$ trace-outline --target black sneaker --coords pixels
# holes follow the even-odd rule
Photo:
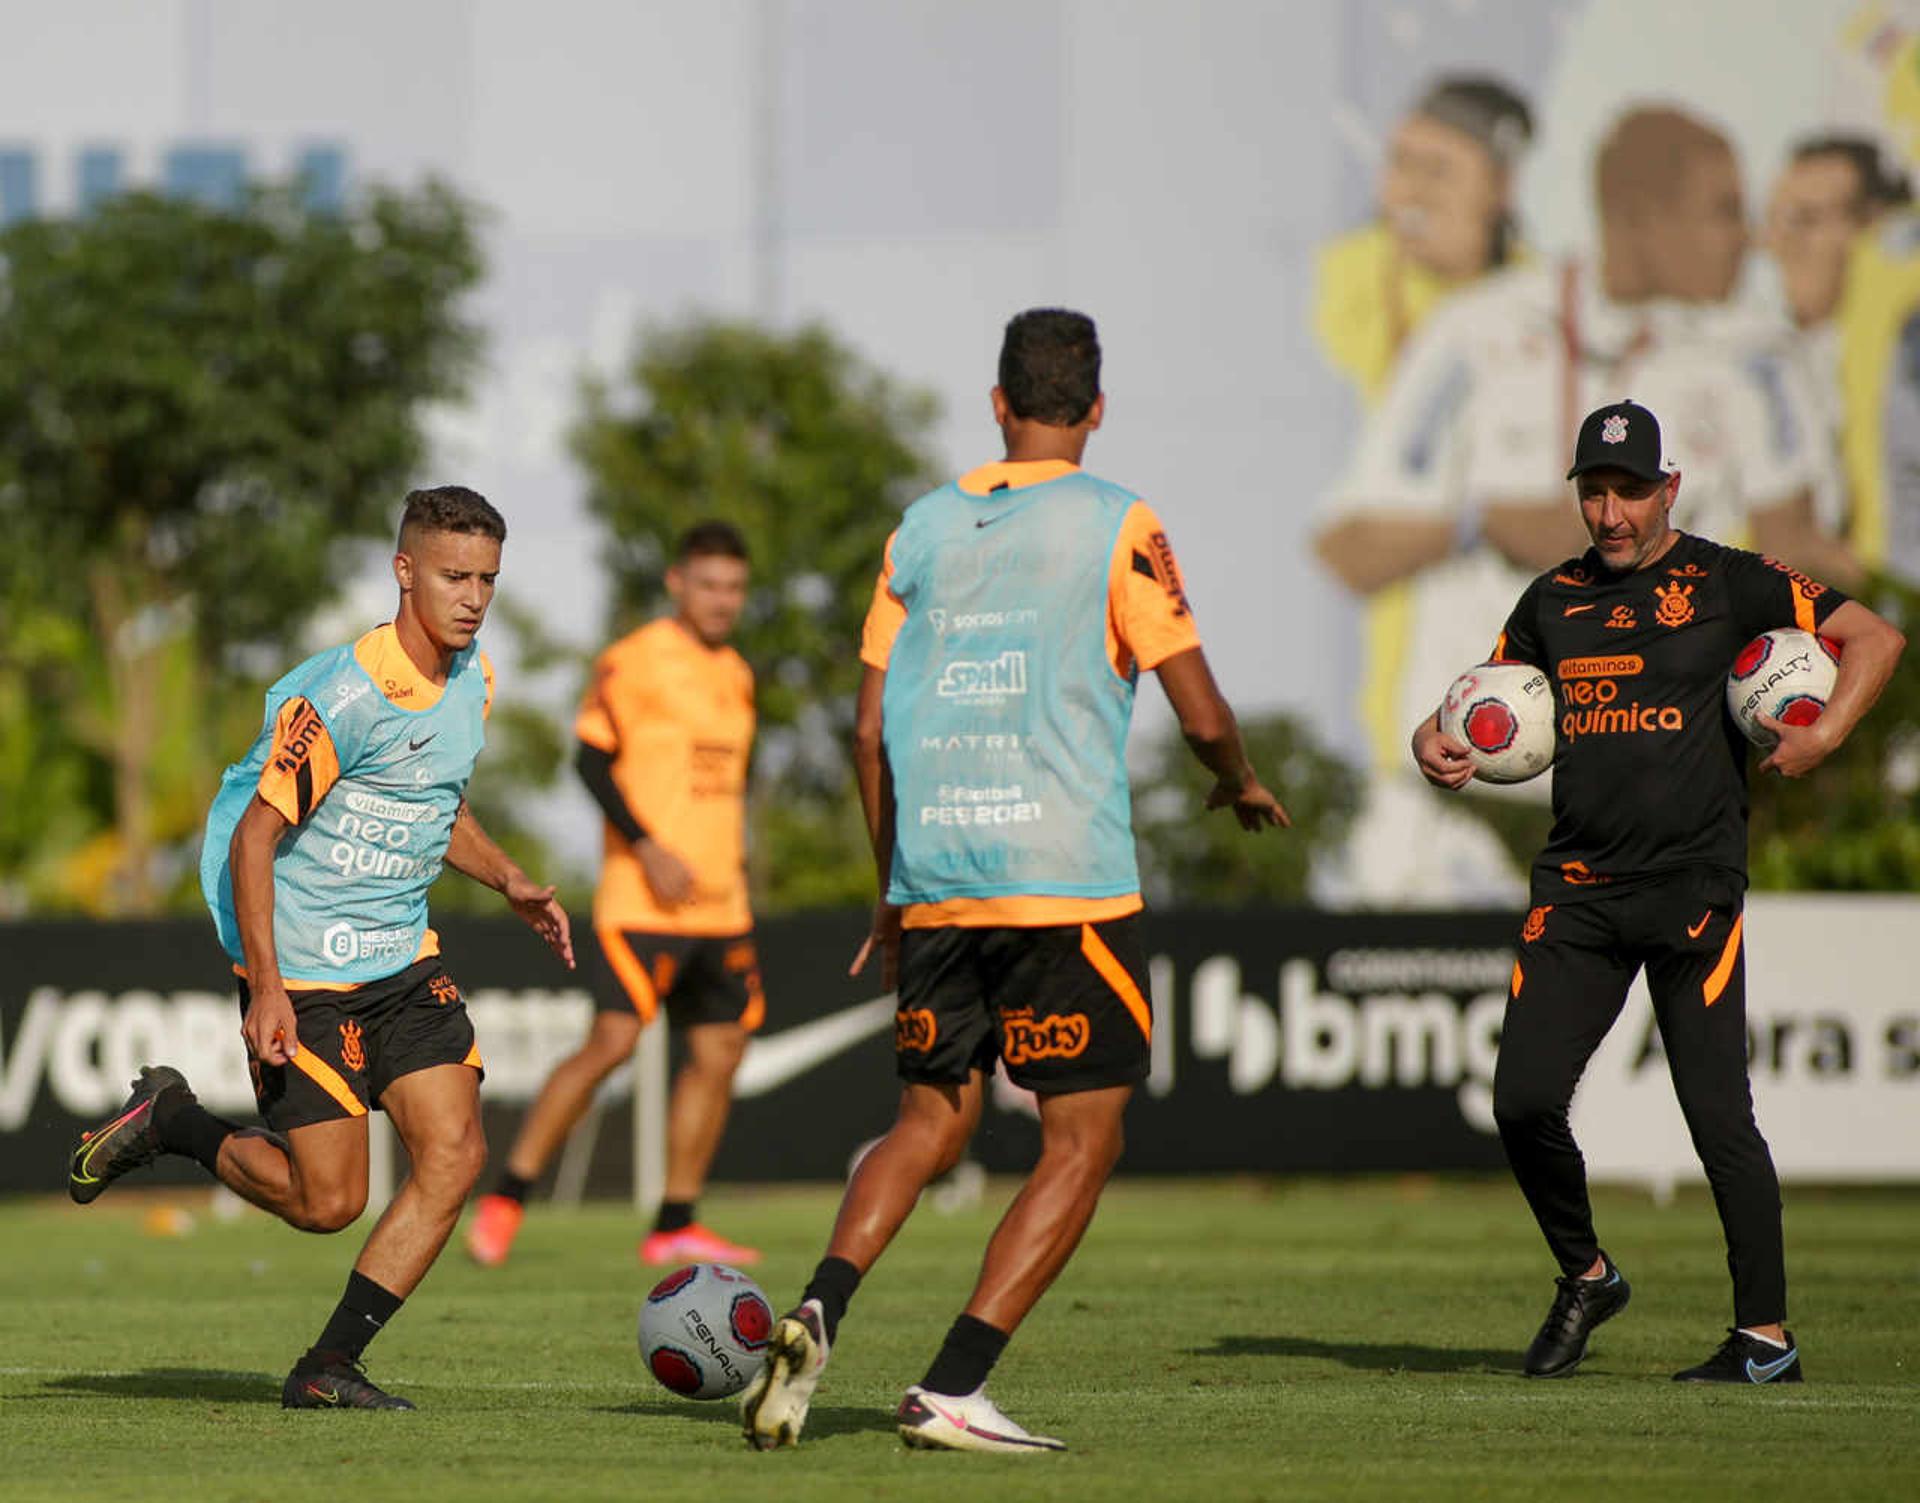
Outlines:
[[[1736,1329],[1730,1329],[1727,1339],[1705,1363],[1673,1375],[1676,1382],[1749,1384],[1800,1383],[1804,1381],[1796,1343],[1791,1331],[1784,1332],[1787,1344],[1785,1349]]]
[[[405,1398],[389,1394],[372,1383],[359,1363],[343,1359],[307,1369],[297,1366],[283,1383],[282,1404],[285,1409],[314,1409],[351,1408],[385,1410],[415,1410],[415,1405]]]
[[[1616,1265],[1602,1252],[1605,1271],[1599,1278],[1561,1277],[1556,1280],[1558,1291],[1548,1316],[1525,1354],[1524,1371],[1528,1377],[1555,1378],[1570,1375],[1583,1359],[1593,1329],[1625,1308],[1630,1300],[1630,1286]]]
[[[145,1067],[131,1084],[132,1092],[112,1119],[84,1135],[70,1157],[69,1194],[76,1203],[87,1204],[99,1196],[114,1180],[133,1169],[147,1165],[163,1151],[153,1121],[154,1098],[169,1087],[187,1088],[187,1083],[179,1071],[167,1066]]]

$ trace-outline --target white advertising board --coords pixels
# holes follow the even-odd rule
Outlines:
[[[1756,1115],[1783,1181],[1920,1180],[1920,958],[1920,898],[1901,895],[1760,895],[1748,899],[1745,928],[1750,1065]],[[1590,1065],[1575,1100],[1571,1122],[1593,1179],[1644,1181],[1659,1187],[1702,1177],[1670,1082],[1644,979],[1637,981],[1621,1017]]]

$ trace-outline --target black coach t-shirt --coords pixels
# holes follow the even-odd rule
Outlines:
[[[1558,737],[1553,766],[1554,826],[1531,879],[1534,903],[1578,901],[1686,867],[1709,866],[1731,871],[1744,886],[1747,855],[1747,743],[1724,705],[1727,674],[1740,648],[1763,631],[1782,626],[1816,630],[1847,597],[1771,559],[1682,533],[1656,564],[1624,574],[1607,571],[1593,550],[1534,579],[1507,621],[1493,655],[1541,667],[1552,681]]]

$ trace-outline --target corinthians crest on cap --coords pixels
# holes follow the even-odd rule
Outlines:
[[[1618,444],[1625,441],[1628,431],[1628,420],[1623,414],[1612,414],[1603,421],[1600,438],[1603,442],[1609,444]]]

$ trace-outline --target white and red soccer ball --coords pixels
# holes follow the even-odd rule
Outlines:
[[[746,1274],[722,1264],[704,1263],[685,1266],[660,1281],[648,1294],[640,1312],[638,1336],[640,1352],[654,1378],[678,1396],[702,1400],[726,1398],[740,1392],[761,1367],[775,1320],[763,1290]]]
[[[1795,628],[1782,628],[1765,632],[1740,650],[1729,673],[1726,692],[1728,710],[1747,739],[1761,749],[1772,749],[1778,736],[1757,721],[1762,712],[1788,725],[1806,725],[1820,717],[1836,683],[1840,646],[1813,633]]]
[[[1495,661],[1478,665],[1457,678],[1448,689],[1439,711],[1439,730],[1467,746],[1476,779],[1505,785],[1534,778],[1552,763],[1556,742],[1553,695],[1545,672],[1529,664]]]

